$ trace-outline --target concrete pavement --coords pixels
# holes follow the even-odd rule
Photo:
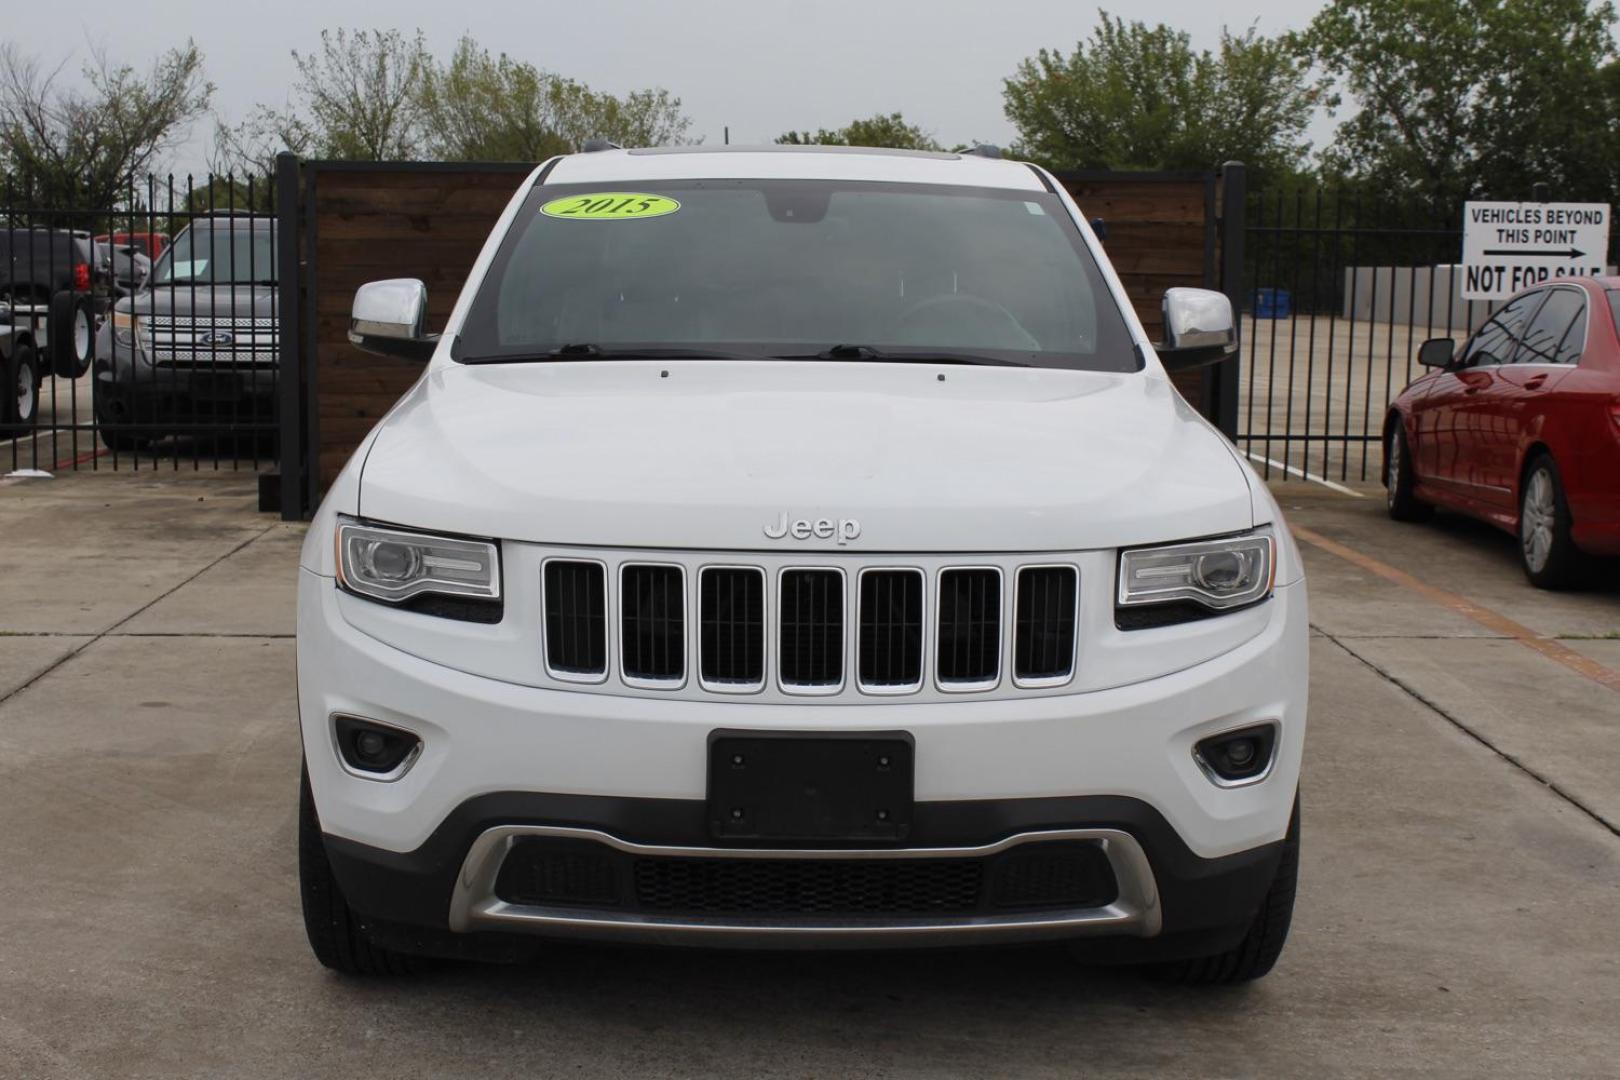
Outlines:
[[[787,956],[554,947],[532,968],[445,966],[408,982],[347,982],[317,967],[301,938],[293,848],[299,740],[294,722],[292,586],[300,530],[254,512],[255,478],[157,473],[0,483],[0,533],[13,557],[0,587],[0,1077],[858,1076],[1620,1076],[1620,695],[1515,640],[1307,543],[1314,621],[1312,722],[1304,780],[1304,861],[1293,935],[1276,972],[1251,988],[1216,992],[1167,989],[1120,972],[1076,968],[1059,950]],[[1573,597],[1533,592],[1512,563],[1511,540],[1453,518],[1418,527],[1389,524],[1376,505],[1296,482],[1278,487],[1293,522],[1495,610],[1612,668],[1619,661],[1620,586]]]

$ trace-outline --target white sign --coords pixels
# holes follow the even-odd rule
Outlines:
[[[1470,300],[1502,300],[1529,286],[1558,277],[1602,276],[1609,244],[1609,205],[1601,203],[1467,202],[1464,209],[1463,267],[1462,298]]]

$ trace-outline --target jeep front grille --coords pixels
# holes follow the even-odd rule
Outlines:
[[[545,564],[543,575],[544,634],[548,668],[555,677],[566,679],[605,677],[607,668],[607,629],[605,569],[599,562],[551,560]]]
[[[621,645],[623,672],[627,680],[658,684],[678,684],[683,681],[685,672],[685,631],[684,576],[681,566],[628,564],[622,568],[621,595]]]
[[[1016,582],[1014,676],[1021,684],[1066,679],[1072,674],[1078,587],[1076,569],[1065,566],[1031,566],[1020,568]]]
[[[939,575],[938,678],[943,686],[960,689],[994,685],[999,675],[1001,598],[1000,591],[1000,571],[992,568],[947,569]]]
[[[861,687],[878,692],[900,692],[921,686],[924,645],[924,574],[917,569],[868,569],[861,574],[859,591],[858,676]]]
[[[779,595],[780,627],[780,678],[784,686],[808,690],[838,688],[843,681],[844,619],[844,584],[842,571],[829,569],[791,569],[782,571]]]
[[[763,684],[765,641],[764,609],[765,573],[759,568],[705,567],[700,574],[700,599],[699,668],[704,685],[709,688],[734,691],[756,689]]]
[[[753,556],[714,558],[703,553],[650,552],[644,555],[558,550],[539,559],[543,669],[552,680],[577,684],[614,684],[647,691],[766,696],[776,700],[795,697],[903,697],[923,692],[969,694],[996,690],[1031,691],[1061,687],[1076,677],[1079,649],[1079,568],[1040,557],[921,557],[910,567],[899,556],[880,556],[875,566],[845,555],[790,557]]]

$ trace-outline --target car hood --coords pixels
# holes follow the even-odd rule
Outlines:
[[[433,530],[551,544],[699,549],[776,549],[917,552],[1074,550],[1156,542],[1242,530],[1253,525],[1249,483],[1225,441],[1156,373],[1120,374],[984,367],[815,362],[617,362],[434,366],[382,422],[360,473],[359,510],[368,519]],[[804,518],[809,537],[794,538],[791,525]],[[779,531],[785,514],[791,532],[778,541],[766,533]]]
[[[202,285],[156,286],[119,301],[115,309],[125,312],[131,311],[148,316],[225,316],[273,318],[276,312],[277,288],[273,285]]]

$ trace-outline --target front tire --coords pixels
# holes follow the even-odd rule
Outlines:
[[[1279,957],[1288,936],[1297,887],[1300,840],[1300,801],[1297,794],[1275,875],[1243,939],[1232,949],[1212,956],[1198,957],[1156,966],[1151,973],[1158,979],[1179,984],[1207,986],[1236,984],[1256,980],[1270,972]]]
[[[346,975],[403,975],[411,973],[417,965],[412,957],[373,944],[363,931],[359,918],[347,903],[332,871],[326,852],[306,767],[301,774],[299,829],[299,871],[303,918],[309,943],[317,959],[325,966]]]
[[[1580,585],[1587,568],[1587,561],[1572,540],[1572,518],[1557,466],[1550,454],[1543,452],[1534,457],[1526,468],[1519,496],[1519,547],[1522,565],[1529,581],[1538,588],[1557,590]]]
[[[1397,419],[1385,443],[1386,460],[1385,473],[1387,508],[1391,519],[1406,522],[1422,522],[1433,516],[1434,506],[1422,501],[1414,496],[1415,482],[1411,456],[1402,421]]]

